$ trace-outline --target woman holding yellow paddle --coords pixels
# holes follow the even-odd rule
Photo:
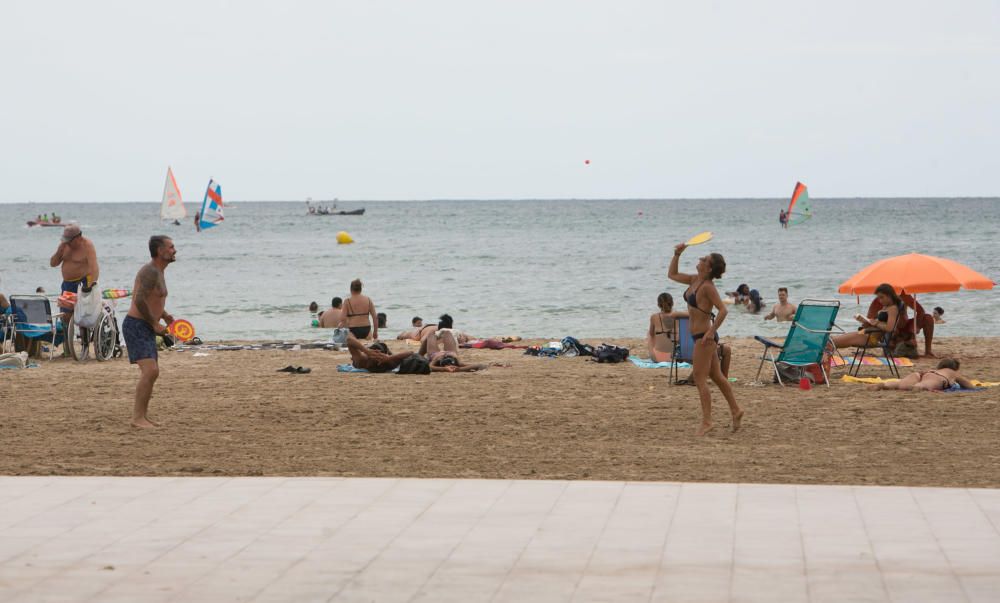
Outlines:
[[[727,309],[714,284],[713,280],[722,276],[726,268],[724,257],[716,252],[699,258],[696,274],[679,273],[678,267],[680,256],[687,247],[704,243],[712,238],[712,233],[706,231],[684,243],[676,245],[667,276],[672,280],[689,285],[683,296],[688,305],[691,336],[695,340],[692,375],[698,390],[702,408],[702,423],[697,433],[701,436],[707,434],[713,427],[711,420],[711,394],[707,381],[710,376],[727,400],[732,416],[732,432],[739,430],[744,412],[737,403],[730,384],[722,372],[717,351],[718,343],[717,329],[725,321]],[[713,308],[718,311],[718,315],[712,312]]]

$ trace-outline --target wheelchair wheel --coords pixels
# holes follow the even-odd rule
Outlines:
[[[91,338],[91,330],[86,328],[76,326],[75,317],[71,317],[65,331],[64,345],[68,348],[70,355],[74,360],[79,361],[86,360],[89,356],[89,349]]]
[[[115,351],[117,344],[117,328],[114,318],[107,310],[102,313],[100,320],[93,331],[93,338],[95,356],[98,361],[105,361],[114,357]]]

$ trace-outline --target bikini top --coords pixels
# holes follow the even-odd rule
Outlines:
[[[694,291],[691,291],[690,286],[683,296],[689,307],[696,309],[709,316],[714,320],[715,314],[709,311],[706,311],[700,308],[697,303],[697,292],[706,281],[702,281]]]
[[[360,313],[352,313],[351,311],[350,300],[348,300],[345,304],[347,308],[348,312],[348,317],[361,316],[363,316],[368,315],[369,311],[367,311]]]
[[[658,315],[661,330],[654,332],[654,335],[667,334],[665,335],[672,336],[672,330],[667,330],[663,323],[663,318],[662,314]]]

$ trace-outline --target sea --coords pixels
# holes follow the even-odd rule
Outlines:
[[[414,315],[434,323],[443,312],[453,316],[456,327],[479,337],[514,335],[555,340],[570,335],[594,344],[609,338],[644,337],[658,294],[669,291],[682,309],[683,286],[666,278],[674,245],[702,231],[713,231],[714,239],[683,254],[680,270],[693,272],[698,257],[711,251],[723,254],[728,265],[719,290],[732,291],[742,282],[759,291],[768,307],[776,301],[778,287],[788,287],[793,303],[806,298],[840,300],[839,325],[850,329],[854,313],[865,311],[871,298],[837,294],[838,285],[872,262],[913,251],[953,259],[995,279],[1000,278],[1000,198],[883,199],[812,199],[813,218],[784,230],[777,218],[787,199],[483,200],[340,202],[337,210],[365,208],[364,216],[309,216],[304,202],[231,202],[222,225],[196,233],[191,215],[178,226],[158,219],[159,203],[0,204],[0,293],[33,293],[40,285],[55,300],[61,280],[59,269],[48,266],[62,229],[26,226],[37,214],[57,212],[65,222],[76,222],[97,247],[103,288],[131,287],[137,270],[149,259],[147,241],[152,234],[171,235],[177,248],[177,260],[166,271],[169,313],[192,322],[202,340],[316,340],[329,338],[330,331],[311,327],[310,301],[328,308],[333,296],[348,297],[350,281],[360,277],[366,293],[389,319],[381,338],[391,338],[408,327]],[[939,325],[938,336],[1000,336],[1000,293],[990,290],[919,295],[925,308],[943,307],[947,324]],[[722,336],[781,335],[788,327],[735,309],[720,330]],[[355,240],[353,244],[337,244],[336,235],[343,230]],[[127,310],[127,299],[116,303],[120,318]]]

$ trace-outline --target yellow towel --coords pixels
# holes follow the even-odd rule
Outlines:
[[[840,380],[850,383],[876,384],[897,381],[899,379],[883,379],[879,377],[868,377],[860,378],[847,375],[843,375]]]
[[[841,377],[842,382],[855,383],[874,384],[898,381],[897,379],[884,379],[877,377],[869,377],[861,378],[845,375]],[[1000,382],[986,382],[978,380],[970,380],[975,387],[985,387],[987,388],[1000,386]]]

